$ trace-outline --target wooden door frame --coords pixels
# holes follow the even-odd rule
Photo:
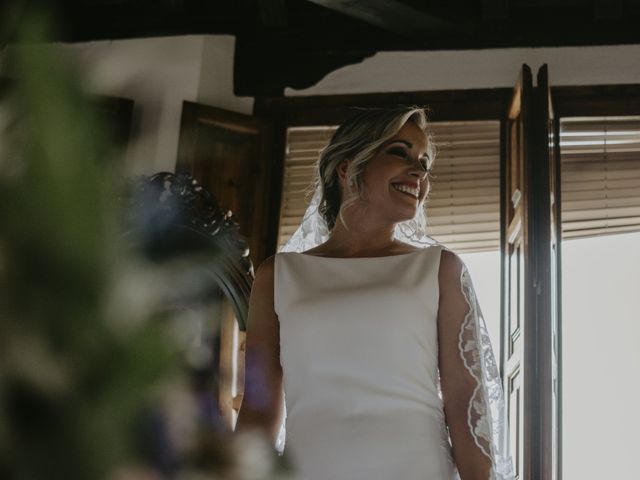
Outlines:
[[[504,180],[506,173],[506,124],[513,88],[504,88],[381,93],[288,97],[259,97],[255,100],[253,114],[271,123],[273,135],[271,189],[266,250],[269,255],[276,251],[287,127],[296,126],[336,125],[349,115],[352,106],[378,107],[398,105],[428,105],[432,111],[430,121],[500,120],[501,143],[500,174]],[[558,132],[560,118],[574,116],[623,116],[640,114],[640,84],[573,86],[550,87],[554,108],[554,127],[556,146],[556,192],[558,205],[562,205],[559,171],[561,167]],[[558,333],[558,430],[558,480],[562,477],[562,331],[561,304],[559,302]],[[507,204],[505,181],[501,180],[500,205],[501,229],[501,245],[505,244],[506,230],[505,224]],[[501,298],[501,345],[504,346],[505,301]],[[558,217],[558,255],[561,259],[561,218]],[[561,271],[558,267],[557,276],[558,295],[561,299]],[[501,255],[501,272],[505,272],[506,255]],[[504,380],[504,359],[500,357],[500,373]],[[501,291],[505,290],[506,277],[501,273]],[[502,347],[501,357],[505,354]]]
[[[534,368],[538,382],[529,384],[530,391],[525,393],[529,401],[530,414],[539,421],[529,424],[533,464],[528,465],[528,478],[551,480],[557,476],[558,434],[555,413],[560,400],[554,393],[553,381],[555,377],[553,351],[553,332],[560,308],[557,286],[560,256],[553,258],[551,246],[555,240],[556,248],[562,242],[560,233],[553,238],[553,230],[561,227],[559,216],[559,204],[554,197],[554,209],[552,217],[550,192],[556,193],[559,186],[558,151],[555,141],[558,137],[556,130],[557,126],[554,108],[548,83],[548,68],[544,63],[537,73],[537,84],[533,92],[532,105],[533,109],[532,128],[534,155],[527,168],[531,181],[528,195],[531,202],[529,212],[532,229],[530,237],[530,257],[532,288],[530,292],[532,315],[528,322],[531,332],[535,327],[536,335],[527,339],[531,352],[531,361],[529,366]],[[554,142],[551,149],[549,143],[551,138]]]
[[[574,86],[550,86],[555,109],[556,118],[590,116],[640,116],[640,84],[622,84],[616,85]]]

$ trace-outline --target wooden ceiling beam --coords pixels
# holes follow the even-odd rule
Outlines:
[[[508,19],[509,13],[509,0],[483,0],[482,7],[482,15],[484,20]]]
[[[308,0],[310,2],[354,18],[399,35],[418,40],[424,40],[441,33],[470,35],[474,33],[474,26],[460,23],[453,23],[413,7],[398,0]]]
[[[286,13],[285,0],[258,0],[258,4],[262,23],[266,28],[284,28],[288,26]]]
[[[594,15],[596,20],[617,19],[621,18],[623,14],[624,8],[624,0],[595,0],[594,5]]]

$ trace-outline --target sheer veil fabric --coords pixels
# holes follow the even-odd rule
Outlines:
[[[280,250],[282,252],[300,252],[305,251],[323,243],[328,239],[330,234],[325,220],[319,212],[319,206],[321,198],[321,192],[320,187],[317,187],[300,225],[291,237]],[[396,227],[395,234],[395,238],[419,247],[426,247],[438,244],[435,240],[427,235],[425,231],[419,226],[418,218],[399,223]],[[424,215],[422,208],[418,215]]]
[[[507,452],[506,435],[507,433],[503,391],[499,369],[492,348],[488,331],[474,289],[469,272],[464,265],[460,277],[460,287],[469,307],[458,336],[458,350],[468,373],[476,380],[476,387],[470,400],[467,412],[467,423],[477,447],[491,460],[492,466],[491,473],[488,480],[514,480],[514,474],[511,459]],[[317,187],[300,225],[292,236],[280,250],[280,252],[303,252],[323,243],[330,237],[327,225],[318,208],[321,197],[320,187]],[[396,239],[423,248],[438,245],[437,241],[427,235],[422,225],[426,223],[413,219],[397,224],[394,235]],[[285,443],[283,423],[278,442],[278,449],[282,452]],[[438,393],[442,397],[440,385],[438,382]],[[417,215],[425,215],[422,208]]]

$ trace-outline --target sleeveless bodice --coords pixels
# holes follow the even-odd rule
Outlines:
[[[286,412],[286,452],[303,480],[367,480],[399,478],[406,480],[448,480],[455,478],[438,386],[437,314],[439,297],[438,272],[442,247],[438,245],[410,253],[386,257],[340,258],[321,257],[291,252],[275,254],[274,305],[280,323],[280,356],[283,372]]]

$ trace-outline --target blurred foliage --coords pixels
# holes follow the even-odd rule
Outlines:
[[[171,329],[171,310],[165,306],[167,287],[189,276],[182,264],[182,278],[172,269],[151,268],[125,248],[118,229],[115,173],[110,166],[117,152],[111,150],[98,120],[78,82],[78,76],[43,48],[17,48],[4,60],[18,80],[0,90],[0,319],[0,478],[8,480],[134,478],[275,478],[273,453],[255,438],[226,437],[210,425],[197,424],[191,431],[194,438],[180,438],[184,451],[177,451],[168,439],[161,398],[167,390],[175,396],[185,391],[184,361]],[[21,38],[26,44],[46,41],[48,20],[43,15],[27,22]]]
[[[150,385],[175,365],[167,336],[159,322],[146,322],[134,318],[109,321],[110,295],[118,276],[122,255],[115,226],[115,206],[111,200],[107,157],[116,154],[108,149],[99,122],[71,73],[42,49],[23,48],[8,59],[12,73],[20,79],[4,91],[1,107],[2,129],[2,156],[0,160],[0,398],[0,477],[7,479],[38,478],[105,478],[113,466],[130,460],[134,450],[130,426]],[[29,23],[23,39],[33,43],[46,37],[44,16]],[[123,334],[116,325],[127,323],[135,326]]]

